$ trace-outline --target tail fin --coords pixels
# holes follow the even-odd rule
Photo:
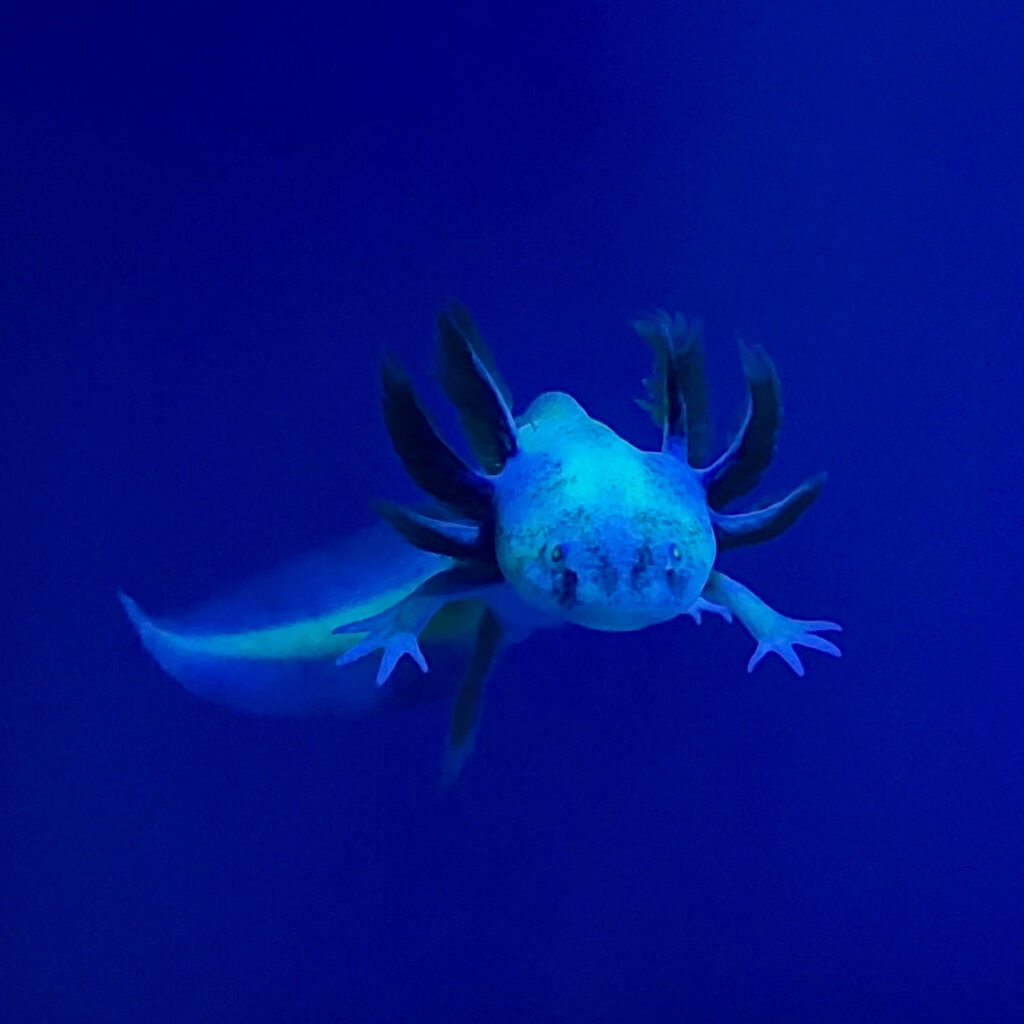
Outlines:
[[[423,685],[416,675],[396,676],[396,686],[383,693],[374,685],[374,666],[368,663],[338,669],[334,661],[361,638],[361,634],[334,634],[334,627],[373,615],[398,602],[429,578],[451,565],[449,559],[412,548],[385,526],[359,532],[339,544],[284,565],[171,621],[150,618],[128,594],[117,595],[145,648],[168,674],[200,697],[254,713],[299,715],[323,712],[348,713],[399,697],[404,687]],[[460,622],[457,612],[438,619],[427,631],[424,641],[464,647],[471,639],[474,622]]]

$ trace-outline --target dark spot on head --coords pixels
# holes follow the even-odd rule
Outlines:
[[[618,585],[619,577],[619,571],[613,564],[606,553],[600,552],[597,557],[597,581],[600,588],[605,595],[610,596],[614,593]]]
[[[669,590],[674,594],[678,594],[680,591],[685,590],[687,583],[686,575],[669,566],[666,570],[666,579]]]
[[[555,574],[555,594],[558,601],[562,606],[570,607],[576,603],[576,597],[578,577],[576,573],[569,568]]]
[[[640,590],[644,581],[644,576],[652,561],[652,553],[649,546],[644,545],[638,549],[636,559],[632,568],[630,577],[631,585],[634,590]]]

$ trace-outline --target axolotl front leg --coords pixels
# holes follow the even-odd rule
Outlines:
[[[455,699],[443,763],[442,783],[446,785],[455,779],[471,749],[478,724],[486,677],[501,649],[522,640],[537,628],[559,625],[525,606],[506,583],[467,567],[449,569],[429,580],[395,606],[378,615],[338,627],[334,632],[362,632],[366,635],[336,661],[342,667],[378,651],[381,657],[376,678],[378,687],[384,685],[403,656],[410,656],[425,673],[429,668],[419,644],[419,638],[428,625],[447,610],[456,612],[464,630],[473,634],[469,659]]]
[[[454,568],[441,573],[427,581],[400,602],[380,614],[336,627],[334,633],[364,633],[364,637],[337,659],[338,666],[346,666],[365,657],[379,652],[381,657],[376,678],[377,685],[383,687],[404,655],[410,657],[424,673],[429,669],[419,643],[420,637],[439,613],[461,607],[466,631],[470,633],[481,611],[488,610],[499,625],[504,645],[521,642],[534,629],[548,624],[544,618],[526,608],[505,583],[464,568]]]
[[[841,656],[841,650],[834,644],[816,633],[841,630],[841,626],[834,622],[823,620],[797,620],[778,613],[743,585],[720,572],[712,569],[702,594],[704,600],[727,609],[739,619],[755,639],[757,646],[748,663],[748,672],[768,653],[775,652],[800,676],[804,676],[804,668],[794,647],[801,646],[821,651],[837,657]]]

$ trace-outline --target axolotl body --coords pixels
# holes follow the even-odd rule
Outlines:
[[[544,392],[518,417],[492,357],[465,309],[452,304],[439,315],[439,379],[458,416],[478,466],[468,464],[440,437],[404,372],[389,358],[381,365],[384,424],[407,473],[432,502],[425,510],[379,502],[378,511],[395,531],[389,537],[379,527],[240,589],[234,596],[174,623],[154,623],[124,594],[122,600],[145,645],[169,673],[200,695],[254,711],[295,713],[355,709],[422,697],[437,686],[398,668],[406,655],[427,673],[426,646],[448,677],[454,652],[464,652],[444,761],[446,778],[454,777],[473,744],[486,677],[500,649],[538,629],[572,624],[603,631],[637,630],[687,614],[699,623],[704,612],[739,619],[757,641],[748,669],[774,651],[802,676],[798,645],[838,655],[838,648],[818,633],[840,628],[831,621],[792,619],[773,610],[744,586],[714,568],[718,554],[729,548],[768,541],[788,528],[817,497],[825,475],[814,477],[771,506],[731,515],[722,508],[753,489],[773,457],[781,415],[778,378],[769,357],[757,346],[741,346],[749,403],[741,429],[720,457],[701,467],[707,435],[707,399],[699,334],[680,317],[659,313],[634,325],[655,352],[646,405],[662,433],[659,451],[641,451],[591,416],[568,393]]]

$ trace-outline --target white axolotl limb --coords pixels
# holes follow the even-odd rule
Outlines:
[[[778,613],[745,586],[716,570],[712,570],[703,593],[710,600],[729,610],[741,621],[757,642],[757,646],[748,663],[749,673],[768,652],[777,653],[799,677],[804,675],[804,668],[794,648],[799,645],[841,658],[841,650],[827,639],[817,636],[818,632],[841,631],[841,625],[825,620],[797,620]]]

